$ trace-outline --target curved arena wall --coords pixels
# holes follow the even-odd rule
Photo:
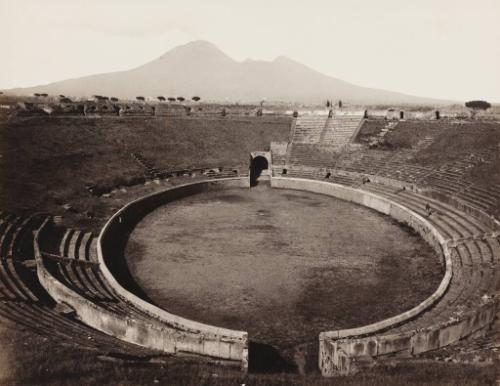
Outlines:
[[[40,239],[44,237],[50,219],[48,217],[36,232],[34,245],[37,268],[37,275],[41,284],[56,302],[67,305],[76,312],[76,317],[84,323],[98,330],[128,342],[169,353],[175,352],[171,341],[175,339],[176,331],[170,328],[159,328],[159,326],[129,318],[116,317],[118,316],[102,308],[90,301],[84,298],[63,284],[53,277],[45,263],[39,247],[40,243]]]
[[[101,272],[113,290],[129,303],[146,313],[166,326],[175,330],[179,337],[171,342],[174,352],[189,352],[226,360],[240,361],[245,370],[248,366],[248,334],[244,332],[221,328],[201,323],[177,316],[145,301],[127,290],[120,284],[111,271],[112,261],[124,257],[116,254],[120,248],[117,244],[130,229],[147,214],[159,207],[177,199],[204,192],[235,187],[250,187],[248,178],[232,178],[197,182],[173,187],[163,191],[149,195],[131,202],[121,209],[110,218],[103,228],[98,238],[97,251]],[[157,332],[151,329],[151,341],[155,339]]]
[[[368,207],[406,223],[419,233],[443,258],[446,266],[444,277],[434,293],[417,306],[401,314],[373,324],[357,328],[323,332],[320,335],[319,367],[323,375],[330,376],[338,373],[347,374],[355,369],[356,358],[367,357],[376,357],[401,352],[417,354],[449,345],[484,328],[492,322],[496,313],[496,302],[490,302],[456,319],[443,323],[430,326],[422,330],[414,330],[397,334],[390,334],[391,328],[401,325],[428,310],[446,293],[453,274],[451,255],[445,239],[425,218],[398,204],[372,193],[341,185],[327,182],[293,178],[273,177],[270,184],[275,188],[303,190],[328,195]]]
[[[203,192],[234,187],[249,187],[249,178],[232,178],[227,179],[203,181],[174,187],[136,200],[128,204],[111,217],[102,230],[98,240],[98,250],[99,268],[107,283],[126,303],[145,314],[145,318],[124,317],[105,309],[83,297],[56,279],[51,273],[40,250],[40,243],[48,229],[49,218],[45,220],[35,234],[35,254],[39,281],[56,302],[67,305],[74,310],[78,319],[89,326],[122,340],[148,348],[168,353],[186,352],[198,354],[219,360],[238,362],[245,372],[248,367],[248,336],[246,332],[227,329],[196,322],[170,313],[147,302],[131,293],[120,285],[108,267],[109,262],[115,259],[123,259],[122,255],[116,255],[117,245],[125,233],[147,214],[159,206],[180,198]]]
[[[168,353],[175,353],[176,342],[180,337],[178,333],[175,329],[161,326],[133,319],[128,317],[124,318],[117,315],[102,308],[90,301],[84,298],[63,284],[53,277],[45,263],[38,246],[38,238],[43,236],[47,223],[44,223],[35,236],[35,248],[37,267],[37,275],[41,284],[55,301],[66,305],[75,311],[76,317],[85,324],[114,337],[134,344]]]

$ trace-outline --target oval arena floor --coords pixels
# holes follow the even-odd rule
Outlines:
[[[330,197],[301,191],[275,190],[266,185],[250,189],[231,189],[192,196],[169,203],[146,216],[131,233],[125,249],[127,263],[134,279],[154,303],[175,314],[218,326],[248,331],[251,341],[273,346],[285,359],[295,361],[299,350],[315,354],[319,332],[333,329],[355,327],[378,321],[410,309],[432,294],[442,278],[443,268],[434,251],[418,236],[387,217],[368,209]]]

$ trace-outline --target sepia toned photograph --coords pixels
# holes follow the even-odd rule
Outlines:
[[[294,0],[142,0],[0,0],[0,319],[0,386],[317,386],[500,386],[500,2],[496,0]]]

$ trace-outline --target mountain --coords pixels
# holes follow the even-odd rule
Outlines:
[[[139,95],[144,96],[182,96],[189,97],[197,95],[205,100],[254,102],[262,100],[313,103],[321,103],[327,99],[369,104],[384,103],[443,103],[447,101],[411,96],[395,92],[358,86],[320,73],[304,65],[285,57],[278,57],[272,62],[248,60],[239,62],[232,59],[211,43],[204,41],[195,41],[185,45],[176,47],[155,60],[131,70],[93,75],[56,82],[46,85],[8,90],[9,94],[30,95],[36,92],[44,92],[52,95],[59,94],[78,96],[90,96],[95,94],[125,98],[134,98]]]

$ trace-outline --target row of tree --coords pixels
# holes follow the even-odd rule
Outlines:
[[[465,107],[475,110],[485,110],[489,109],[492,105],[488,102],[483,100],[473,100],[465,103]],[[161,103],[166,101],[173,102],[178,101],[182,103],[187,99],[181,96],[177,97],[170,97],[158,96],[157,98]],[[109,100],[113,102],[117,102],[120,100],[115,97],[110,97],[98,95],[93,95],[93,98],[100,100]],[[333,107],[334,105],[333,101],[327,99],[326,103],[326,107],[329,108]],[[36,97],[46,97],[49,95],[46,93],[34,93],[33,95]],[[198,102],[202,99],[198,96],[194,96],[190,99],[196,102]],[[137,96],[135,100],[141,101],[145,101],[146,98],[142,96]],[[338,107],[342,109],[342,102],[340,99],[337,103]],[[67,98],[61,94],[59,98],[63,99]],[[259,102],[262,108],[264,101]],[[4,94],[1,91],[0,94]]]
[[[187,99],[181,96],[179,97],[170,97],[158,96],[157,99],[162,102],[167,101],[167,100],[170,102],[174,102],[176,101],[183,102]],[[198,96],[194,96],[190,99],[193,100],[194,102],[198,102],[202,99]],[[146,99],[145,98],[141,96],[137,96],[139,97],[136,97],[137,100],[143,101]]]
[[[160,102],[164,102],[168,100],[170,102],[174,102],[176,101],[183,102],[187,99],[181,96],[177,97],[170,97],[158,96],[157,98]],[[101,101],[109,100],[112,102],[117,102],[120,100],[115,97],[110,97],[99,95],[93,95],[93,99],[94,98]],[[34,93],[33,95],[36,97],[46,97],[49,95],[45,93]],[[198,96],[194,96],[190,99],[195,102],[199,102],[202,98]],[[136,100],[145,102],[146,98],[142,96],[137,96]],[[62,94],[58,96],[61,99],[69,99]]]

